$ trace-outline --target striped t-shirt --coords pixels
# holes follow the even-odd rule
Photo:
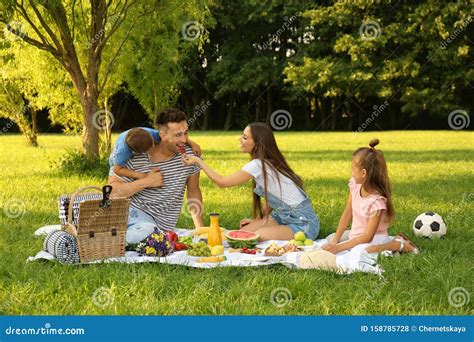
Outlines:
[[[152,216],[160,229],[171,229],[176,227],[182,205],[188,177],[199,172],[201,168],[198,164],[189,166],[183,164],[181,154],[178,153],[168,160],[153,163],[149,160],[148,153],[142,154],[134,154],[130,160],[126,163],[125,167],[131,170],[139,172],[149,173],[152,168],[159,168],[163,175],[163,186],[159,187],[152,187],[141,190],[131,197],[131,201],[130,205]],[[127,182],[135,181],[134,179],[115,175],[119,178]],[[189,155],[194,155],[190,147],[186,144],[186,153]]]

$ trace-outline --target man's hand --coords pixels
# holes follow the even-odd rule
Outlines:
[[[155,168],[157,169],[151,169],[151,170],[143,180],[146,182],[146,186],[149,187],[159,187],[163,185],[163,175],[159,168]]]

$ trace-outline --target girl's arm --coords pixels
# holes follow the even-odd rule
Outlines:
[[[340,252],[346,250],[350,249],[360,244],[366,243],[370,243],[372,241],[381,219],[382,210],[377,210],[379,211],[374,212],[371,217],[370,217],[366,228],[364,234],[363,234],[348,241],[331,246],[334,247],[329,251],[335,254]]]
[[[343,213],[342,214],[340,219],[336,230],[335,235],[332,241],[329,241],[330,244],[337,244],[339,241],[345,230],[346,230],[350,223],[352,218],[352,197],[350,193],[349,194],[346,206]]]
[[[221,188],[230,187],[242,184],[252,179],[252,175],[251,175],[244,171],[240,170],[231,175],[227,176],[222,176],[220,175],[206,164],[203,160],[195,156],[183,156],[183,163],[187,165],[198,164],[206,174],[217,186]]]

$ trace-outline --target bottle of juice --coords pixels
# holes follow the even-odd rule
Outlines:
[[[214,213],[210,215],[210,227],[208,235],[208,245],[211,247],[218,245],[222,245],[222,240],[220,228],[219,223],[219,214],[215,213]]]

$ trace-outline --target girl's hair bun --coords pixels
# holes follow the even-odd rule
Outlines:
[[[373,148],[378,145],[380,141],[378,140],[380,139],[373,139],[369,142],[369,146],[372,148]]]

